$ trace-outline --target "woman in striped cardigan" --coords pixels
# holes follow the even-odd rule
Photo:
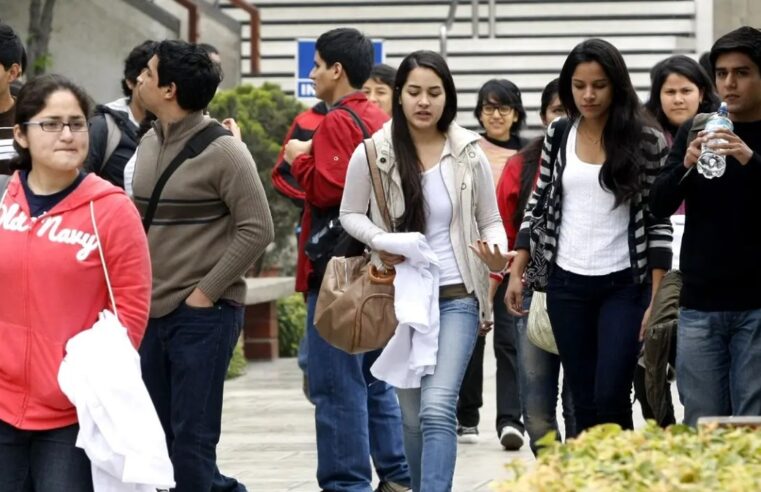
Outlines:
[[[671,262],[671,226],[669,220],[656,218],[650,212],[648,204],[649,189],[665,159],[668,150],[663,135],[646,118],[620,52],[607,41],[591,39],[578,44],[570,53],[560,73],[560,96],[569,118],[554,121],[549,127],[545,139],[538,185],[529,202],[516,244],[518,254],[513,263],[506,300],[509,309],[517,315],[523,314],[521,278],[530,259],[529,231],[533,216],[543,215],[546,220],[545,257],[551,266],[546,288],[548,311],[565,373],[571,387],[578,433],[600,423],[616,423],[625,428],[633,427],[630,394],[639,346],[639,334],[649,315],[652,297]],[[548,194],[541,210],[533,210],[545,190]]]

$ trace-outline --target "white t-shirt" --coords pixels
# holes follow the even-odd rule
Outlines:
[[[422,184],[425,203],[426,226],[424,234],[429,245],[436,255],[439,261],[440,273],[439,285],[447,285],[458,284],[463,282],[456,260],[451,241],[450,230],[453,213],[453,207],[451,199],[445,185],[442,166],[452,165],[447,142],[441,161],[422,175]]]
[[[594,276],[605,275],[631,267],[629,252],[628,233],[630,207],[627,202],[614,208],[615,199],[613,193],[602,188],[599,179],[601,165],[582,162],[576,152],[577,122],[571,127],[566,146],[566,162],[562,178],[562,220],[559,233],[556,264],[565,270],[581,275]]]

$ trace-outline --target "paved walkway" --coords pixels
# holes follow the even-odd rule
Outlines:
[[[226,387],[222,438],[218,448],[219,466],[223,473],[237,477],[253,492],[314,492],[319,490],[315,479],[316,455],[313,408],[304,398],[301,391],[301,373],[294,359],[282,359],[278,361],[248,364],[246,375],[229,382]],[[499,444],[493,425],[495,417],[495,364],[489,335],[485,357],[484,405],[481,416],[481,441],[474,445],[459,445],[454,484],[454,492],[489,491],[491,481],[507,478],[508,474],[503,465],[511,459],[534,460],[527,444],[518,452],[505,452]],[[637,404],[635,404],[635,425],[643,425]]]

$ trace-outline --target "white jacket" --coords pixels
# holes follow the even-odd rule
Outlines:
[[[390,340],[371,368],[371,372],[377,379],[382,380],[398,388],[419,388],[423,376],[433,374],[437,363],[438,341],[440,323],[439,302],[439,272],[438,259],[421,233],[383,233],[376,236],[373,241],[374,246],[381,250],[405,256],[405,261],[395,267],[396,273],[394,281],[395,294],[394,299],[395,312],[398,323],[394,336]]]
[[[488,268],[467,246],[479,239],[498,245],[501,251],[508,251],[506,236],[497,205],[495,187],[489,162],[478,144],[480,135],[459,126],[453,122],[446,133],[454,160],[454,166],[446,166],[444,180],[453,208],[450,236],[457,264],[468,292],[474,291],[479,302],[481,320],[493,320],[492,301],[488,294]],[[369,246],[375,236],[387,231],[373,193],[366,155],[362,143],[351,158],[347,172],[346,183],[340,210],[340,219],[343,227],[349,234]],[[384,191],[392,218],[401,217],[405,209],[401,179],[395,160],[391,135],[391,126],[393,122],[389,121],[371,137],[376,144],[377,156],[376,164],[380,170]],[[368,202],[371,209],[371,220],[366,215]]]
[[[126,330],[111,312],[103,311],[95,325],[71,338],[66,345],[66,355],[59,369],[58,380],[62,391],[76,407],[80,429],[76,444],[85,451],[92,464],[94,492],[153,492],[157,489],[168,489],[174,486],[173,468],[167,452],[165,436],[152,402],[142,380],[139,355],[130,342]]]

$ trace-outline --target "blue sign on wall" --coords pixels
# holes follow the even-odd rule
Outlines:
[[[309,78],[309,74],[314,65],[315,45],[317,40],[311,39],[297,39],[296,67],[295,80],[296,80],[295,95],[298,99],[306,99],[315,98],[313,83]],[[374,63],[383,63],[385,59],[385,55],[382,40],[373,40],[374,54]]]

